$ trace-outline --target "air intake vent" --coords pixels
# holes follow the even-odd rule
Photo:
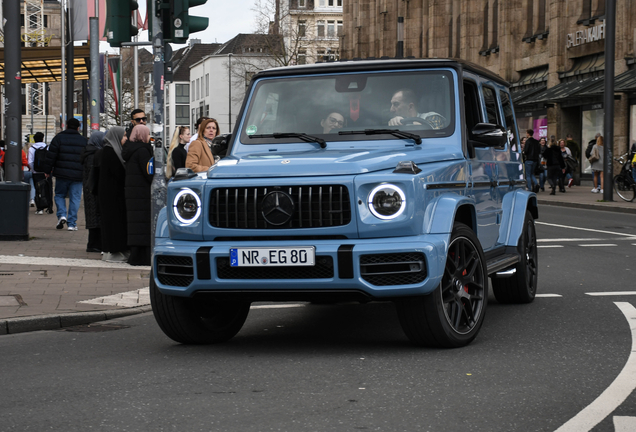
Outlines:
[[[284,229],[341,226],[349,224],[351,220],[350,200],[347,187],[342,185],[315,185],[310,186],[261,187],[241,188],[218,188],[211,191],[209,211],[209,220],[211,225],[218,228],[253,229]],[[283,194],[271,194],[278,191]]]
[[[190,285],[194,279],[194,271],[192,258],[181,256],[160,255],[156,257],[157,265],[157,273],[159,281],[162,285],[184,287]]]
[[[427,274],[426,263],[424,254],[420,253],[395,253],[391,254],[363,255],[360,258],[360,269],[362,278],[373,285],[378,286],[386,286],[416,284],[425,281]]]

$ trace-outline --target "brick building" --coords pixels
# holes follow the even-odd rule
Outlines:
[[[482,66],[498,74],[511,83],[519,129],[534,128],[541,135],[564,137],[570,132],[578,143],[586,143],[598,132],[603,132],[603,87],[605,63],[604,47],[605,35],[605,0],[350,0],[344,3],[343,16],[344,26],[340,41],[342,58],[395,57],[398,43],[398,17],[404,20],[403,41],[404,55],[419,58],[461,58]],[[615,97],[614,154],[623,154],[636,139],[636,71],[634,64],[636,37],[636,3],[632,0],[616,0]],[[589,162],[582,160],[583,173],[589,172]]]

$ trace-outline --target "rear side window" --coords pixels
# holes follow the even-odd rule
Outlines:
[[[499,118],[499,112],[497,108],[497,102],[496,95],[495,91],[491,87],[483,86],[483,91],[484,99],[486,106],[487,119],[488,123],[495,124],[500,124],[502,123]]]
[[[505,91],[500,91],[500,96],[502,103],[502,109],[504,114],[504,118],[509,139],[510,145],[513,146],[517,141],[518,137],[518,133],[514,119],[514,115],[512,106],[509,95]]]

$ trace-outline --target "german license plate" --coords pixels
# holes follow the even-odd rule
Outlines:
[[[288,247],[272,248],[264,247],[242,248],[230,248],[230,263],[231,267],[248,266],[254,267],[273,266],[315,266],[315,247]]]

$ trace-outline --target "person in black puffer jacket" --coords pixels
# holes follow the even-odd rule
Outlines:
[[[100,220],[97,198],[93,193],[91,181],[91,175],[95,176],[94,159],[96,152],[103,148],[103,139],[106,133],[99,131],[92,131],[88,144],[81,156],[81,162],[84,168],[83,175],[84,211],[85,211],[86,227],[89,232],[86,252],[102,252]]]
[[[565,172],[566,165],[561,153],[559,145],[551,141],[548,145],[543,154],[543,156],[546,160],[548,181],[552,190],[550,195],[555,195],[557,184],[561,191],[565,193],[565,190],[562,181],[562,176]]]
[[[150,129],[144,125],[137,125],[132,130],[129,141],[123,145],[122,156],[126,163],[125,190],[128,232],[128,245],[131,253],[127,263],[134,265],[150,265],[151,205],[150,201],[151,193],[150,187],[152,182],[153,174],[149,173],[148,165],[153,153],[150,143]]]
[[[68,223],[68,231],[77,231],[77,216],[82,194],[83,168],[80,158],[88,142],[78,131],[80,124],[77,119],[72,118],[67,121],[67,129],[57,134],[52,140],[46,155],[44,166],[44,172],[55,176],[55,202],[57,209],[58,222],[56,228],[61,229]],[[66,200],[67,194],[69,198],[69,206],[67,213]]]

